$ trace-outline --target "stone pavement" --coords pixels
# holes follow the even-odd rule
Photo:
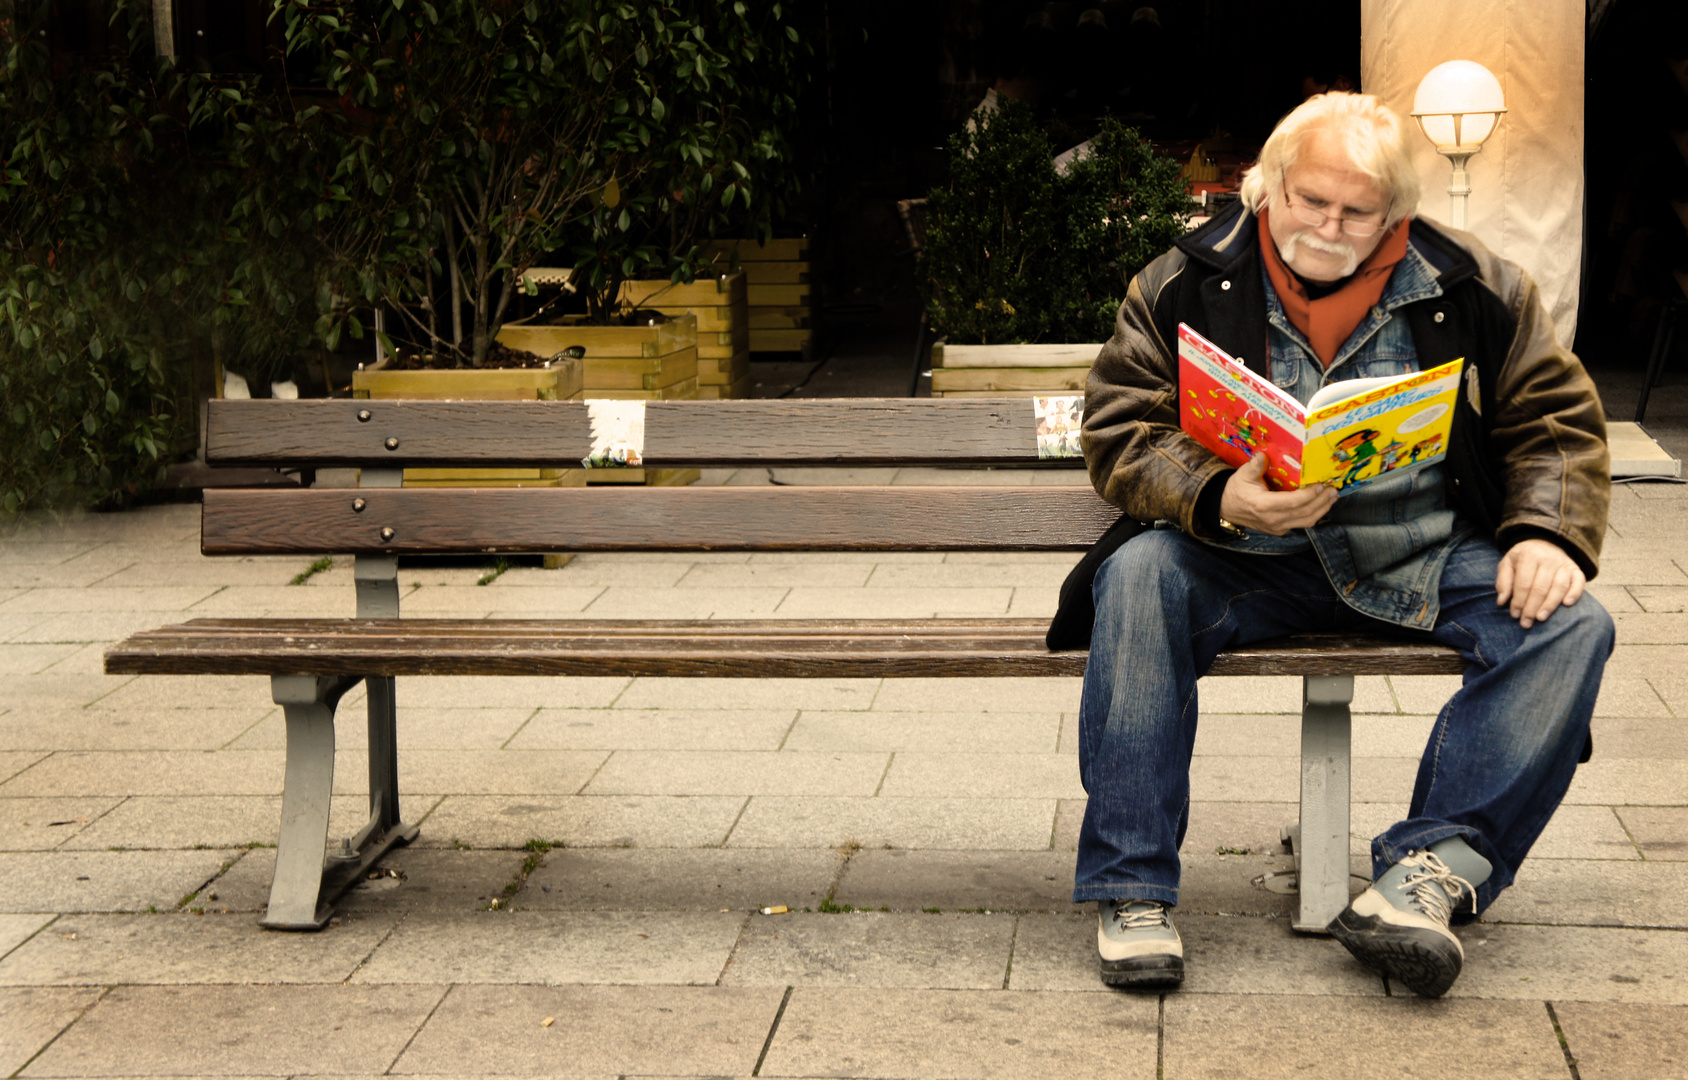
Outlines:
[[[255,923],[269,884],[282,778],[282,724],[263,678],[105,677],[102,649],[129,632],[202,614],[351,615],[354,597],[345,560],[294,585],[312,559],[209,560],[197,555],[197,506],[165,506],[14,528],[0,546],[0,1076],[359,1076],[1195,1078],[1445,1076],[1661,1080],[1688,1074],[1688,488],[1641,484],[1617,490],[1604,570],[1592,592],[1616,615],[1620,637],[1594,721],[1597,749],[1516,885],[1464,936],[1468,970],[1446,1000],[1426,1003],[1358,968],[1335,943],[1290,932],[1278,827],[1295,816],[1298,679],[1217,679],[1204,686],[1181,924],[1191,962],[1185,989],[1163,997],[1108,991],[1093,974],[1093,914],[1068,902],[1081,792],[1073,749],[1077,680],[404,679],[399,684],[402,805],[423,836],[345,900],[333,927],[315,936],[264,932]],[[562,570],[516,567],[480,586],[486,567],[402,568],[409,615],[790,617],[1048,614],[1071,555],[726,555],[582,556]],[[1419,750],[1450,679],[1362,678],[1356,697],[1356,870],[1371,834],[1403,812]],[[361,724],[343,724],[337,834],[361,820]],[[749,472],[713,481],[767,482]]]

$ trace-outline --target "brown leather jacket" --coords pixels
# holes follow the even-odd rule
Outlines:
[[[1495,255],[1469,234],[1413,220],[1409,242],[1435,269],[1443,295],[1408,304],[1396,313],[1408,320],[1421,369],[1465,357],[1468,377],[1455,416],[1447,463],[1451,502],[1503,549],[1531,535],[1553,539],[1593,578],[1606,526],[1610,489],[1604,415],[1596,389],[1575,355],[1558,343],[1535,284],[1520,267]],[[1189,235],[1132,279],[1114,331],[1088,376],[1082,443],[1092,482],[1102,496],[1138,521],[1167,520],[1196,535],[1203,531],[1194,511],[1203,486],[1228,467],[1178,428],[1175,328],[1184,321],[1264,375],[1268,333],[1254,216],[1237,206]]]

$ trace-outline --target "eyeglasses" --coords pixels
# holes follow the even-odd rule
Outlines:
[[[1286,205],[1292,215],[1302,223],[1314,228],[1321,228],[1331,219],[1331,215],[1319,211],[1304,204],[1299,206],[1292,202],[1287,185],[1287,177],[1281,172],[1282,191]],[[1376,234],[1382,227],[1393,202],[1379,216],[1379,220],[1365,220],[1344,217],[1340,219],[1340,228],[1343,233],[1356,238],[1365,238]]]

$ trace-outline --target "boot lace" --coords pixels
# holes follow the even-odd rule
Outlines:
[[[1414,868],[1400,883],[1397,888],[1412,895],[1412,902],[1426,915],[1444,924],[1449,922],[1452,913],[1467,897],[1475,904],[1475,889],[1468,881],[1455,874],[1440,858],[1430,851],[1413,852],[1402,859],[1402,863]]]
[[[1165,905],[1152,901],[1127,901],[1118,904],[1113,910],[1113,918],[1120,929],[1128,931],[1163,927],[1168,924]],[[1145,904],[1152,905],[1137,911],[1128,910],[1129,904]]]

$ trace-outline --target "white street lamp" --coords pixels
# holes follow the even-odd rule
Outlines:
[[[1451,223],[1455,228],[1466,228],[1466,200],[1471,190],[1465,163],[1479,151],[1506,111],[1502,89],[1496,77],[1483,66],[1472,61],[1455,60],[1438,65],[1423,77],[1415,94],[1412,113],[1426,137],[1435,144],[1437,151],[1450,159],[1453,171],[1449,188]]]

